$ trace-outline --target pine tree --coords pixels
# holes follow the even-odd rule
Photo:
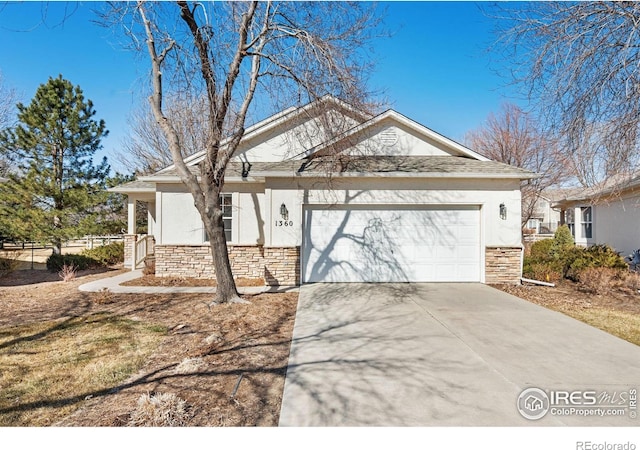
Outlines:
[[[56,254],[61,254],[62,241],[87,234],[97,221],[109,168],[105,157],[96,167],[93,162],[93,156],[101,147],[101,139],[107,135],[104,121],[94,121],[95,110],[90,100],[86,100],[79,86],[74,86],[60,75],[57,79],[51,78],[38,88],[34,97],[28,107],[18,102],[18,125],[0,133],[0,153],[10,160],[12,168],[9,182],[0,183],[0,195],[4,201],[0,202],[0,228],[5,230],[15,239],[33,240],[52,243]]]

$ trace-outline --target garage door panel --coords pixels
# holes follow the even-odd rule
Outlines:
[[[380,208],[374,209],[305,209],[305,227],[303,240],[302,269],[304,282],[327,282],[480,281],[480,216],[478,207],[458,209],[420,209],[414,210],[388,209]]]

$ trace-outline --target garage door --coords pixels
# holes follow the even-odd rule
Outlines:
[[[310,206],[305,208],[302,253],[302,282],[479,282],[481,275],[480,228],[480,211],[478,206],[448,208],[382,207],[330,207]]]

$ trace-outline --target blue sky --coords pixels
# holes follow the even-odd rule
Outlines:
[[[388,12],[384,23],[394,32],[392,37],[381,39],[375,43],[376,71],[371,80],[372,87],[382,90],[395,110],[452,139],[462,141],[466,132],[481,125],[489,113],[498,110],[505,101],[515,101],[515,92],[497,72],[499,61],[486,50],[494,40],[492,21],[481,12],[482,2],[416,2],[384,2]],[[5,86],[15,88],[24,103],[28,103],[39,85],[60,74],[83,89],[85,96],[93,101],[97,118],[104,119],[111,134],[103,140],[104,148],[98,156],[107,156],[114,169],[119,169],[113,155],[121,146],[128,133],[127,123],[130,111],[140,105],[143,82],[148,73],[148,61],[124,49],[120,44],[123,38],[92,22],[96,17],[91,10],[99,6],[93,2],[12,2],[0,5],[0,68]],[[65,10],[73,13],[63,21]]]

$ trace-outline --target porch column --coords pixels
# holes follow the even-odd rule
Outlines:
[[[137,201],[136,197],[129,195],[128,197],[127,210],[128,214],[127,227],[127,233],[124,237],[124,266],[135,270],[135,250],[137,237],[136,232],[136,223]]]
[[[136,235],[136,222],[137,202],[136,198],[129,195],[128,198],[128,228],[127,235]]]

